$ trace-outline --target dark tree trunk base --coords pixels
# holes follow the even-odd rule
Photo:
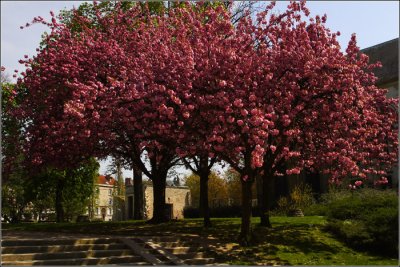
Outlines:
[[[63,195],[64,181],[62,180],[58,180],[56,190],[55,208],[56,214],[56,222],[59,223],[64,222],[65,220],[63,202]]]
[[[253,243],[253,239],[251,234],[250,233],[247,235],[240,234],[238,238],[238,242],[240,246],[245,247],[251,246]]]
[[[211,227],[210,212],[209,205],[208,200],[209,202],[208,195],[208,177],[210,173],[207,167],[208,158],[205,158],[201,163],[201,165],[203,169],[200,173],[200,206],[199,208],[201,216],[204,218],[204,227],[207,228]]]
[[[269,215],[270,214],[262,214],[260,217],[261,221],[260,219],[260,223],[259,226],[268,228],[272,228],[272,226],[270,222]]]
[[[210,218],[206,219],[205,217],[204,220],[203,224],[204,228],[211,228],[212,226],[212,224]]]
[[[238,241],[241,246],[247,246],[251,245],[252,240],[251,231],[251,220],[252,198],[252,193],[251,188],[252,184],[252,180],[248,181],[241,180],[242,188],[242,212],[241,229]]]
[[[144,219],[143,204],[143,190],[142,173],[139,169],[134,167],[133,173],[134,175],[133,179],[134,187],[134,203],[133,219],[138,220],[142,220]]]
[[[167,171],[156,171],[153,167],[154,177],[152,181],[153,183],[153,215],[149,222],[149,223],[156,224],[167,222],[171,220],[173,214],[167,214],[166,198],[165,193],[166,187],[166,183]]]

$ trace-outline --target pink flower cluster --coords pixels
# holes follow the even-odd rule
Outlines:
[[[384,185],[388,184],[388,179],[386,177],[382,177],[378,180],[374,181],[374,185],[376,186],[380,185]]]
[[[139,5],[125,11],[118,3],[112,16],[102,16],[100,12],[93,18],[85,18],[76,13],[75,18],[82,28],[78,34],[52,16],[51,31],[35,57],[21,60],[28,67],[18,82],[20,89],[29,91],[19,113],[27,123],[28,147],[29,155],[37,155],[38,161],[59,165],[73,164],[76,160],[89,155],[101,156],[119,153],[138,162],[144,150],[153,156],[157,165],[167,169],[174,156],[215,155],[228,162],[245,177],[250,180],[263,169],[268,169],[270,174],[282,175],[281,166],[287,166],[286,174],[298,174],[305,168],[318,167],[335,180],[353,174],[362,177],[372,170],[382,170],[382,175],[397,159],[397,111],[392,107],[397,105],[397,99],[386,98],[385,91],[374,85],[376,79],[365,57],[360,55],[355,36],[351,38],[345,54],[340,51],[337,35],[325,27],[325,19],[310,18],[305,3],[292,1],[283,13],[275,16],[273,3],[257,15],[257,19],[254,23],[250,15],[243,17],[234,27],[230,19],[230,13],[221,6],[215,7],[206,6],[202,3],[187,3],[170,10],[168,14],[143,15]],[[33,23],[47,23],[40,17]],[[94,22],[99,27],[86,27]],[[363,182],[357,181],[355,186],[361,186]]]

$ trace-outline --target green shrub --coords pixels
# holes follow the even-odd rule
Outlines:
[[[328,211],[326,204],[320,203],[315,203],[305,208],[303,212],[305,216],[326,216],[326,215]]]
[[[291,191],[289,197],[280,197],[277,202],[277,207],[274,213],[281,215],[286,215],[292,211],[298,209],[304,210],[311,206],[314,202],[312,190],[310,186],[306,184],[297,184]]]
[[[335,200],[330,196],[329,203],[326,203],[326,213],[328,222],[327,229],[341,238],[351,246],[355,248],[364,249],[383,254],[389,254],[393,255],[397,254],[398,248],[398,197],[396,192],[388,190],[361,189],[352,193],[337,194],[339,197]]]

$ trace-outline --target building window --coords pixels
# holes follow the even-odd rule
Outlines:
[[[112,198],[110,198],[109,201],[109,205],[112,205]]]
[[[109,196],[113,195],[112,194],[112,189],[109,189]]]
[[[112,215],[112,208],[108,208],[108,215]]]
[[[99,209],[100,208],[96,207],[96,215],[99,215]]]
[[[95,205],[96,203],[98,206],[99,202],[99,199],[96,199],[95,201]]]

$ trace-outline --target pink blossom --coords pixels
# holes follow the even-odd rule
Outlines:
[[[220,80],[222,81],[219,81],[219,86],[221,87],[225,87],[227,84],[228,83],[224,80]]]
[[[275,129],[274,128],[271,132],[272,135],[275,136],[279,135],[279,130]]]
[[[249,96],[249,101],[253,102],[256,101],[257,97],[253,94]]]
[[[234,106],[239,108],[243,107],[243,104],[241,99],[235,99],[234,104]]]

